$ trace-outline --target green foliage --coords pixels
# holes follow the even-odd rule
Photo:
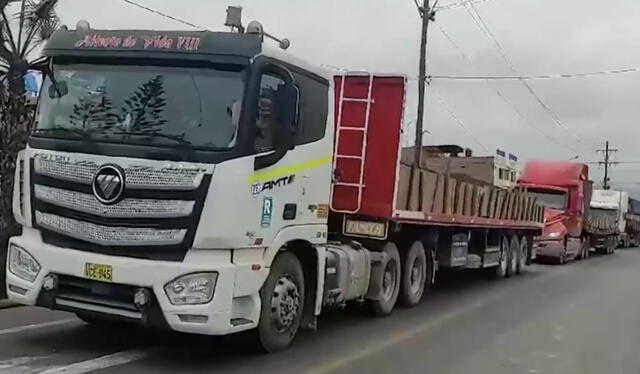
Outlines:
[[[25,100],[23,78],[29,68],[29,57],[34,48],[49,37],[60,23],[55,11],[58,0],[0,0],[0,161],[0,260],[6,259],[7,239],[19,231],[18,225],[14,222],[11,203],[16,159],[18,152],[25,147],[33,121],[34,109]],[[0,299],[4,291],[4,261],[0,261]],[[19,9],[13,18],[8,15],[15,9]]]
[[[163,97],[165,93],[163,78],[160,74],[140,86],[130,99],[125,100],[126,108],[124,108],[125,113],[131,115],[133,127],[130,130],[151,134],[156,133],[168,121],[161,115],[167,100]]]

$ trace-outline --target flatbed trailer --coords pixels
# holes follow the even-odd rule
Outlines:
[[[390,241],[398,246],[402,259],[416,243],[425,248],[428,269],[446,268],[494,268],[498,276],[509,276],[518,272],[536,256],[532,248],[533,238],[541,234],[544,218],[544,208],[523,189],[506,190],[477,182],[455,178],[443,173],[437,173],[402,158],[400,135],[402,130],[405,86],[407,81],[401,76],[356,75],[335,77],[336,95],[336,138],[334,156],[334,183],[332,189],[330,232],[338,232],[346,238],[367,238],[370,246],[378,242],[378,248]],[[433,279],[433,270],[429,270],[428,279]]]

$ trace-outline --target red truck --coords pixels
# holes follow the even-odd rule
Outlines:
[[[518,186],[523,188],[538,198],[539,202],[545,206],[545,224],[542,234],[534,244],[537,257],[542,260],[553,260],[559,263],[588,257],[590,248],[584,229],[585,219],[588,213],[592,186],[589,177],[589,170],[587,165],[580,163],[568,161],[548,161],[534,160],[527,163],[518,182]]]

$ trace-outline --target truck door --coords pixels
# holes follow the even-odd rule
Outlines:
[[[255,126],[255,153],[254,172],[249,178],[251,185],[251,192],[259,218],[258,236],[269,242],[283,227],[298,225],[326,224],[331,177],[332,143],[327,133],[328,103],[329,85],[317,77],[273,63],[267,67],[261,75]]]
[[[242,103],[230,107],[229,118],[238,120],[237,150],[239,157],[216,165],[213,175],[211,195],[207,200],[197,244],[205,248],[229,248],[268,247],[279,233],[286,229],[302,226],[306,234],[293,239],[311,239],[322,240],[326,232],[331,175],[332,145],[332,127],[328,125],[329,81],[297,68],[262,56],[257,58],[248,74],[245,96]],[[242,107],[240,116],[233,113],[234,108]]]

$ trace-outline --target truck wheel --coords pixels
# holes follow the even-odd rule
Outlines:
[[[507,275],[508,269],[508,265],[510,257],[510,243],[509,239],[504,235],[501,239],[501,243],[500,264],[496,267],[494,276],[496,279],[503,278]]]
[[[517,252],[517,264],[516,273],[520,275],[523,271],[527,263],[528,243],[527,239],[524,235],[521,239],[520,237],[520,243],[519,248]]]
[[[518,259],[519,243],[518,239],[516,235],[513,235],[509,241],[509,250],[507,259],[507,265],[506,277],[511,277],[516,273],[517,269]]]
[[[588,239],[583,239],[582,244],[582,254],[581,258],[584,260],[584,259],[588,259],[590,254],[590,247]]]
[[[421,241],[414,241],[405,254],[402,263],[402,277],[399,298],[400,304],[406,307],[411,307],[417,305],[421,300],[424,293],[427,280],[427,260],[425,250]]]
[[[401,281],[401,263],[398,249],[394,243],[388,242],[383,247],[382,252],[386,253],[389,258],[385,268],[380,271],[372,273],[372,278],[371,282],[377,282],[380,286],[380,294],[376,300],[370,300],[370,307],[375,316],[382,316],[390,314],[393,310],[398,299]]]
[[[256,332],[259,346],[263,351],[268,353],[285,349],[294,339],[299,329],[304,301],[304,277],[302,267],[298,259],[292,252],[282,252],[275,259],[271,267],[270,273],[260,293],[261,303],[260,321]]]

